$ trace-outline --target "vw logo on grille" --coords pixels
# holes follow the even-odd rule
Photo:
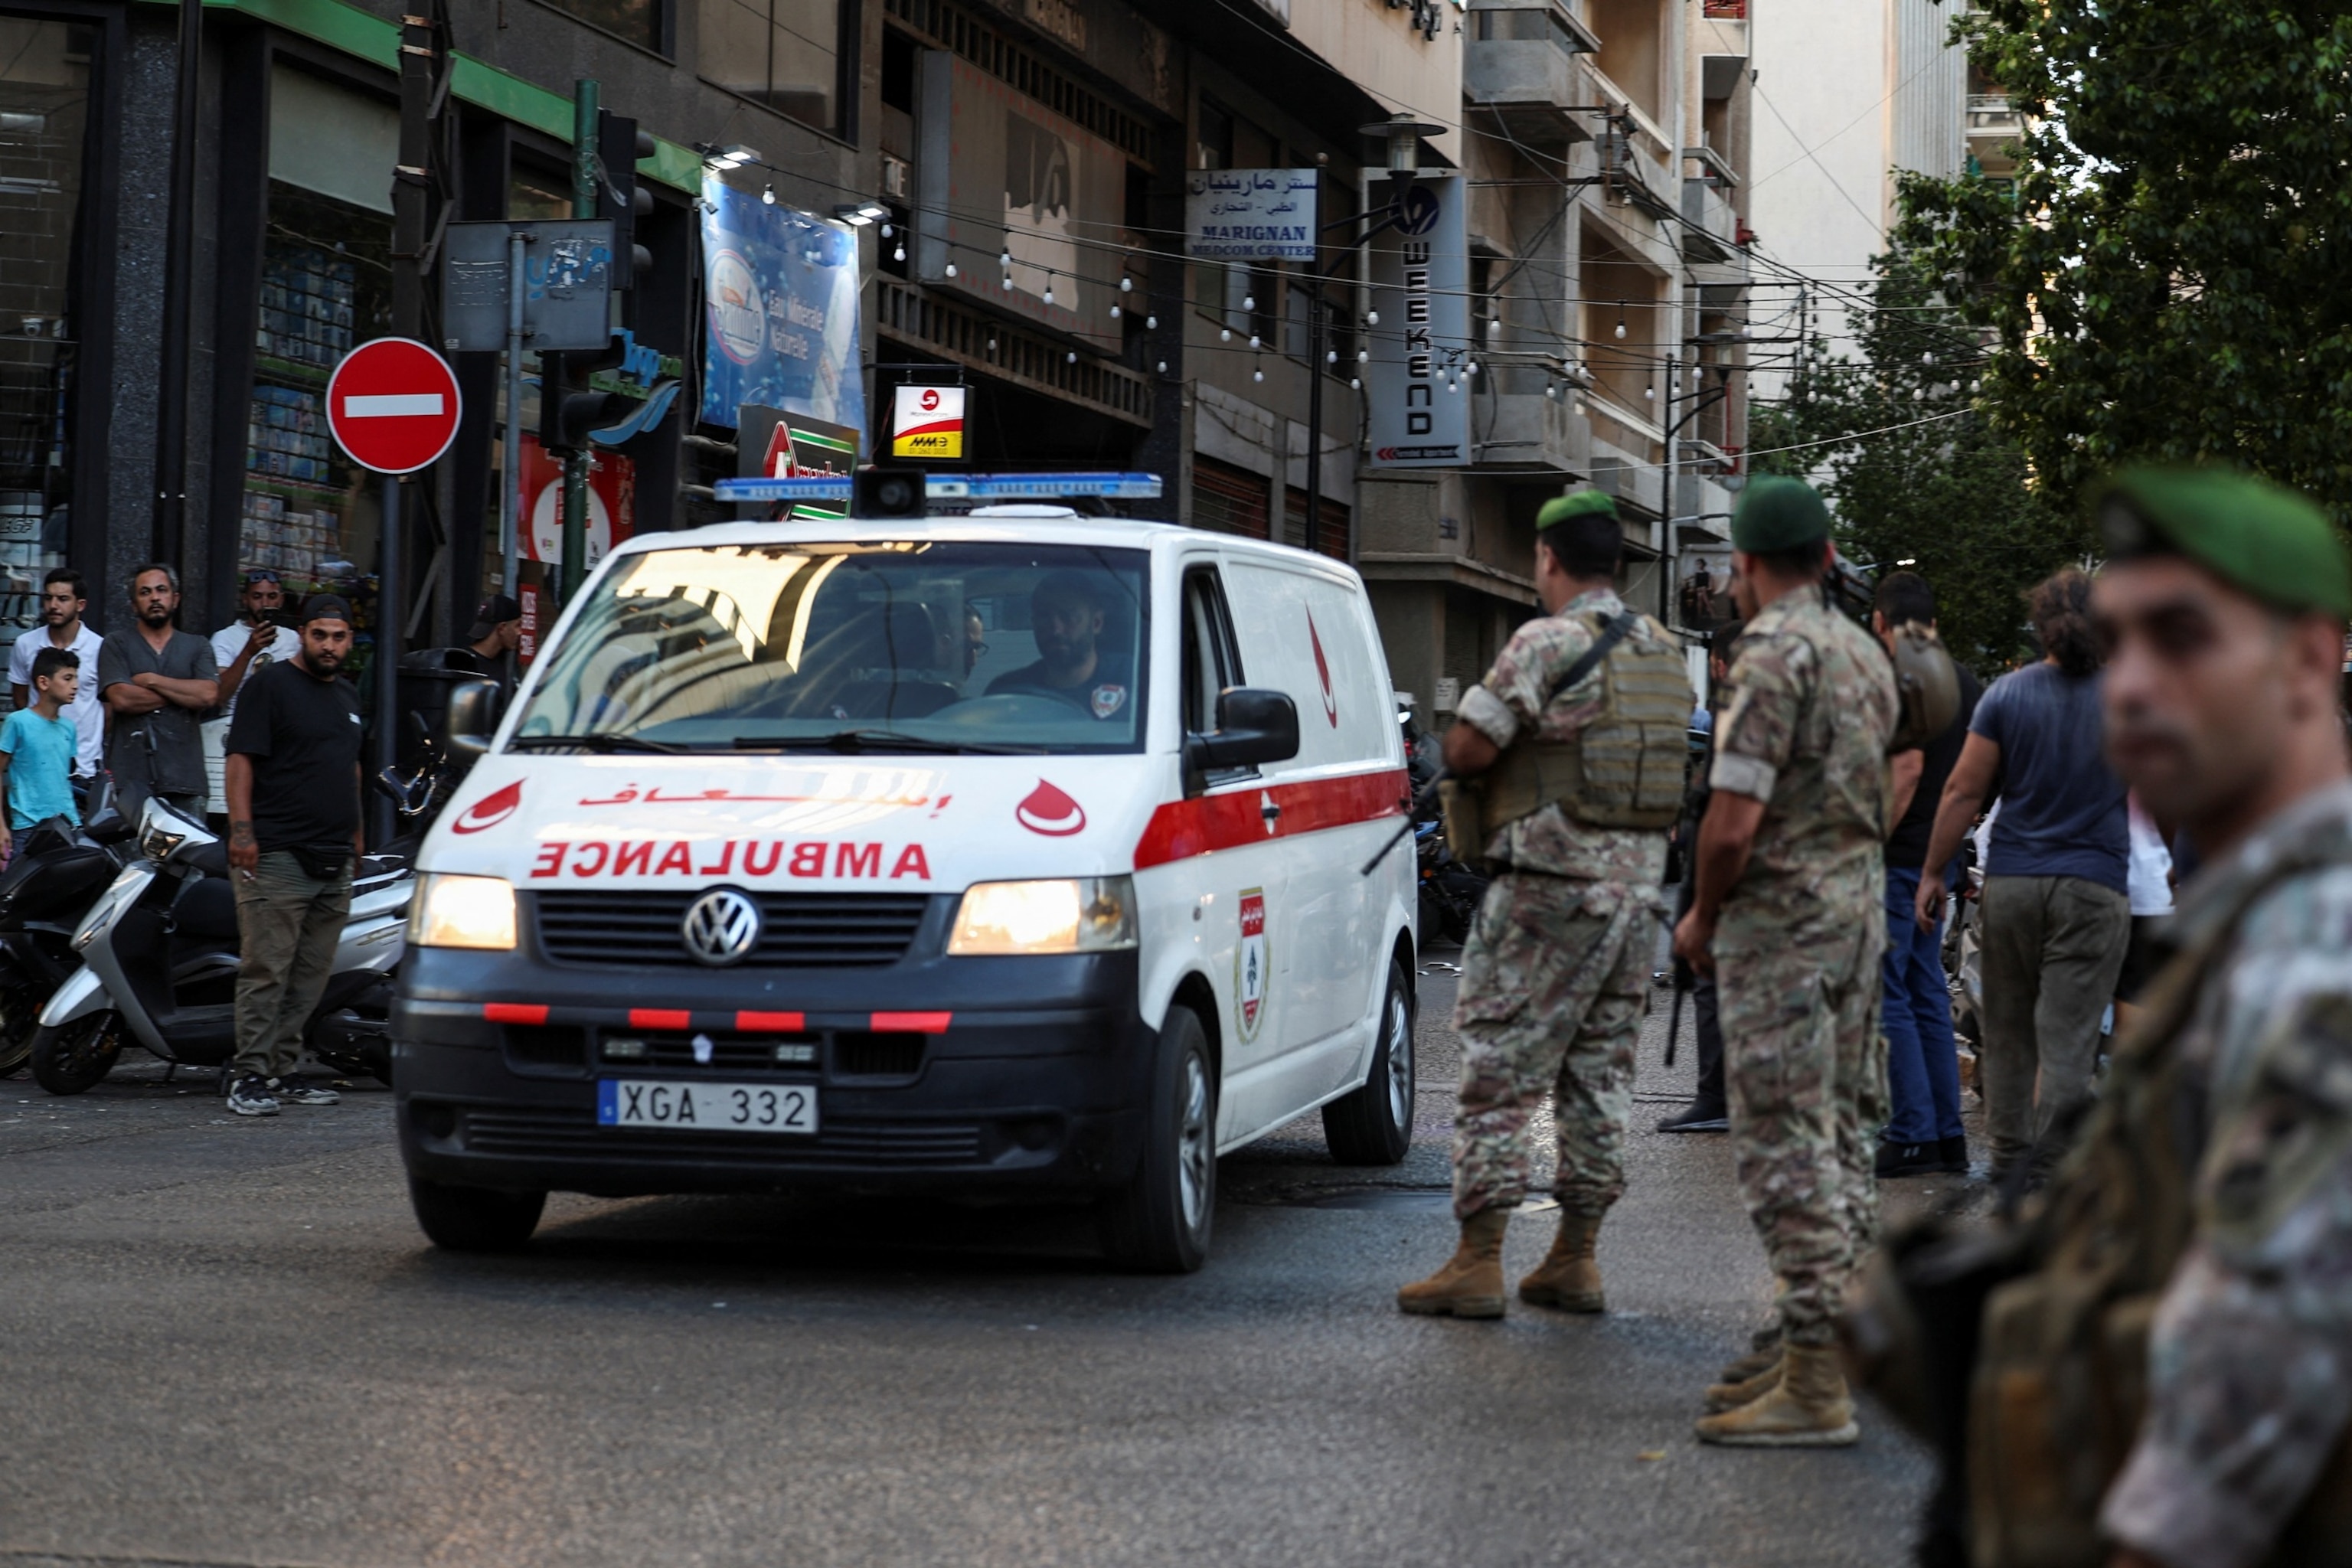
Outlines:
[[[685,948],[696,960],[714,967],[739,963],[753,951],[760,938],[761,922],[759,907],[751,897],[731,889],[719,889],[704,894],[689,906],[682,921],[681,936]]]

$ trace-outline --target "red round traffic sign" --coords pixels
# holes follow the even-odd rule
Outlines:
[[[333,372],[327,388],[328,416],[334,437],[355,462],[378,473],[410,473],[435,462],[450,446],[459,424],[461,396],[448,363],[425,344],[404,338],[382,338],[361,344],[345,356]]]

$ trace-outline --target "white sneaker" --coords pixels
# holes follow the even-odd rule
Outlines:
[[[334,1105],[340,1103],[340,1095],[335,1090],[310,1083],[298,1074],[290,1073],[269,1081],[269,1090],[279,1103],[317,1106]]]
[[[227,1096],[226,1105],[235,1114],[250,1117],[276,1116],[279,1111],[279,1101],[272,1095],[270,1082],[257,1075],[247,1075],[236,1080]]]

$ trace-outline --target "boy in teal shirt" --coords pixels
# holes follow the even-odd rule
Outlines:
[[[59,815],[79,824],[69,780],[78,745],[76,724],[61,717],[59,710],[75,700],[79,686],[79,658],[70,650],[49,647],[37,653],[31,667],[33,704],[9,712],[0,723],[0,791],[6,802],[5,825],[0,825],[0,858],[13,853],[13,834]]]

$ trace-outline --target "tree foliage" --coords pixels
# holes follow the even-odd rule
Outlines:
[[[1996,430],[2013,436],[2045,495],[2068,501],[2096,474],[2129,458],[2229,459],[2311,491],[2342,520],[2352,515],[2352,9],[2340,3],[2200,0],[2183,5],[2116,5],[2114,0],[1988,0],[1967,20],[1973,58],[2026,116],[2014,190],[1974,174],[1951,182],[1906,178],[1896,247],[1913,253],[1998,347],[1984,377],[1983,402]]]
[[[2053,507],[2033,488],[2025,454],[1983,417],[1978,387],[1986,363],[1983,334],[1940,298],[1934,274],[1913,257],[1898,252],[1876,258],[1871,312],[1858,315],[1860,359],[1825,359],[1816,343],[1801,356],[1785,399],[1751,416],[1752,447],[1800,447],[1759,458],[1757,468],[1815,479],[1838,516],[1838,546],[1850,562],[1886,572],[1910,561],[1937,594],[1939,629],[1957,658],[1988,674],[2031,649],[2021,603],[2021,591],[2084,552],[2089,540],[2073,508]]]

